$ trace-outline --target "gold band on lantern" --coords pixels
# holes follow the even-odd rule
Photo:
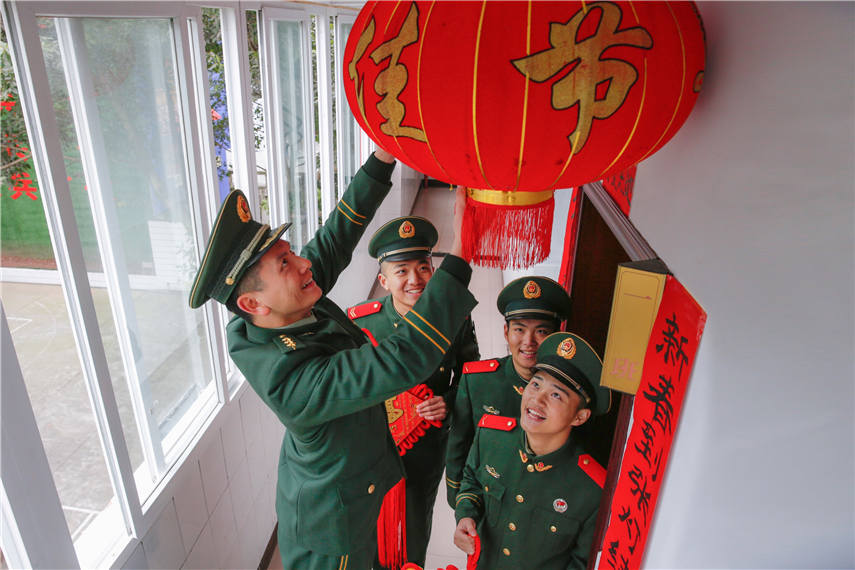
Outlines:
[[[529,206],[541,203],[550,199],[553,196],[554,190],[548,190],[535,192],[480,189],[466,188],[467,196],[478,202],[487,204],[503,206]]]

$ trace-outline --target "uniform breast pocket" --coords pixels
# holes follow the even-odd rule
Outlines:
[[[505,488],[498,479],[490,475],[486,466],[482,466],[477,478],[480,484],[484,499],[485,519],[491,526],[496,524],[499,519]]]
[[[581,521],[563,513],[537,508],[532,515],[532,534],[533,544],[538,544],[538,551],[545,557],[553,556],[570,549],[574,546],[581,528]]]

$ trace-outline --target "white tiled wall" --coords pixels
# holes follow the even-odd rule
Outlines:
[[[274,499],[279,450],[284,427],[248,386],[239,391],[239,397],[224,408],[175,476],[170,486],[173,496],[165,505],[139,545],[121,567],[129,569],[257,569],[275,525]]]

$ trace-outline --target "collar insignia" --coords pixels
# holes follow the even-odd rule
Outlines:
[[[238,196],[236,207],[237,213],[241,221],[245,223],[251,220],[251,215],[246,199],[242,196]]]
[[[558,345],[556,353],[563,358],[569,360],[573,358],[576,353],[576,346],[574,341],[572,338],[568,337]]]
[[[296,348],[296,344],[294,340],[286,335],[285,336],[284,334],[279,336],[280,339],[283,345],[291,349],[291,350],[295,350]]]
[[[490,414],[499,415],[499,410],[492,406],[483,405],[482,407],[484,411]]]
[[[552,465],[546,465],[542,462],[538,462],[534,464],[536,471],[541,472],[547,471],[553,467]]]
[[[493,477],[498,479],[501,476],[492,466],[485,464],[485,470]]]
[[[524,388],[520,386],[514,385],[513,387],[517,394],[521,396],[522,396],[524,389]]]
[[[528,456],[522,450],[518,450],[519,452],[520,458],[523,463],[527,463],[528,461]]]
[[[539,285],[533,280],[529,280],[525,285],[523,289],[523,294],[526,299],[535,299],[541,297],[541,289]]]
[[[553,507],[556,512],[562,513],[566,511],[568,507],[567,501],[562,498],[556,498],[553,502]]]
[[[399,228],[399,236],[402,238],[412,238],[415,234],[415,229],[413,225],[410,221],[404,221]]]

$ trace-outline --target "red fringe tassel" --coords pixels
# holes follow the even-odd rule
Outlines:
[[[464,258],[479,266],[513,269],[525,268],[543,261],[549,255],[554,205],[553,198],[531,206],[502,206],[482,203],[467,197],[466,209],[464,215],[462,234]]]
[[[403,478],[385,495],[377,524],[378,557],[381,564],[386,568],[397,570],[401,568],[407,558],[406,547],[406,504],[405,481]]]

